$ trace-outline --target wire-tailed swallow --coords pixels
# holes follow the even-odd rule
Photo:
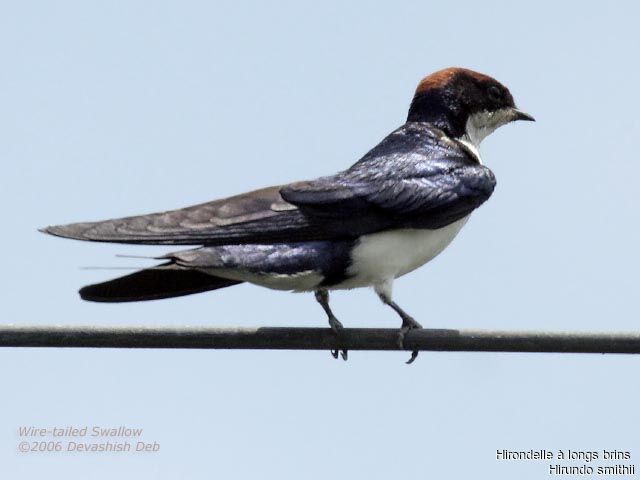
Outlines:
[[[534,120],[531,116],[517,109],[508,89],[491,77],[463,68],[448,68],[429,75],[419,83],[410,106],[406,123],[391,133],[351,167],[336,174],[312,180],[271,187],[173,211],[94,222],[46,227],[43,232],[63,237],[91,241],[167,245],[196,245],[200,247],[157,257],[165,261],[161,265],[80,289],[82,299],[100,302],[124,302],[159,299],[204,292],[247,282],[277,290],[312,291],[327,314],[331,328],[338,331],[342,326],[329,307],[328,294],[330,290],[372,286],[381,300],[397,312],[403,321],[398,337],[400,348],[406,331],[421,326],[392,300],[392,284],[395,279],[423,265],[445,249],[464,225],[472,212],[489,198],[496,184],[494,174],[481,163],[478,147],[482,140],[500,126],[516,120]]]

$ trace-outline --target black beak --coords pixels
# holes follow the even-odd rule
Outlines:
[[[512,117],[512,121],[520,120],[529,121],[535,121],[534,117],[514,107],[511,110]]]

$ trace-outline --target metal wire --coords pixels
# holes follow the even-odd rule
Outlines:
[[[229,349],[354,350],[398,351],[397,339],[398,329],[377,329],[345,328],[338,335],[328,328],[223,328],[182,326],[178,327],[107,327],[85,326],[20,326],[6,325],[0,327],[0,347],[40,347],[127,348]],[[408,332],[404,341],[405,350],[430,351],[544,352],[569,353],[640,353],[640,333],[525,332],[433,329],[419,329]]]

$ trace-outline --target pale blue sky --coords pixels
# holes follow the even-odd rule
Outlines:
[[[435,261],[396,282],[395,300],[425,325],[433,327],[532,330],[636,331],[640,232],[638,225],[639,48],[638,9],[633,2],[531,2],[519,5],[494,2],[272,2],[23,2],[0,4],[0,156],[4,170],[1,195],[3,229],[2,324],[323,326],[326,317],[311,295],[279,293],[248,286],[167,301],[105,306],[80,301],[77,288],[119,274],[79,267],[145,265],[144,261],[114,258],[115,254],[160,254],[168,249],[80,243],[43,236],[35,228],[54,223],[99,219],[176,208],[264,186],[328,174],[347,167],[404,120],[413,89],[422,76],[446,66],[465,66],[494,76],[510,88],[519,106],[535,116],[538,123],[507,126],[485,141],[481,154],[499,180],[494,196],[473,216],[454,243]],[[425,353],[409,368],[406,353],[351,353],[348,363],[333,360],[328,352],[168,351],[1,349],[2,405],[0,412],[0,464],[5,478],[91,479],[386,478],[544,478],[546,462],[508,463],[495,461],[496,449],[617,449],[630,451],[640,465],[637,435],[640,360],[630,356],[452,353]],[[18,454],[17,427],[31,424],[47,427],[74,425],[143,427],[145,440],[161,443],[156,454]],[[368,290],[334,294],[334,311],[346,326],[396,326],[399,319]]]

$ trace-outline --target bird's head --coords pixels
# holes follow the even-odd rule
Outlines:
[[[428,122],[432,123],[453,138],[464,138],[476,147],[488,135],[501,126],[516,120],[525,120],[534,121],[533,117],[517,109],[511,94],[506,87],[491,77],[463,68],[448,68],[434,73],[426,77],[419,83],[410,107],[407,122]]]

